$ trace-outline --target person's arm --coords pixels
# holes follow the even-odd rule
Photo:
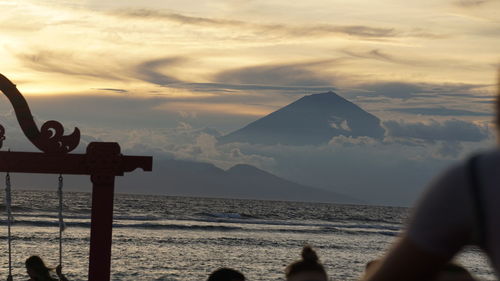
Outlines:
[[[407,236],[402,236],[392,247],[384,258],[369,268],[361,280],[366,281],[397,281],[406,280],[404,281],[430,280],[450,258],[449,256],[440,256],[424,250],[410,240]]]
[[[466,171],[462,164],[453,168],[444,173],[433,182],[413,211],[407,227],[399,239],[393,245],[381,260],[369,268],[362,280],[371,281],[376,281],[380,280],[387,281],[431,280],[432,276],[438,272],[442,266],[452,258],[464,245],[470,243],[474,225],[474,210],[467,186]]]

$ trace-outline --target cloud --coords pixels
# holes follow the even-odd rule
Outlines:
[[[401,121],[388,120],[383,122],[383,126],[386,128],[387,136],[399,138],[410,138],[428,141],[447,141],[456,142],[460,141],[471,142],[477,142],[485,140],[491,137],[491,134],[487,126],[477,125],[473,123],[455,119],[439,122],[431,119],[428,123],[420,122],[412,123]]]
[[[431,98],[439,96],[475,97],[475,91],[482,88],[489,86],[485,84],[447,83],[440,84],[424,83],[400,82],[375,82],[371,83],[364,83],[354,86],[357,88],[346,90],[346,94],[352,94],[360,96],[382,96],[390,98],[407,99],[414,97],[422,97]]]
[[[277,91],[289,93],[302,95],[306,92],[314,91],[315,92],[325,92],[336,89],[334,86],[297,86],[275,85],[249,84],[242,84],[220,83],[178,83],[174,84],[168,85],[169,87],[187,89],[194,91],[219,92],[246,91],[257,91],[268,92],[273,91],[276,95]]]
[[[161,70],[169,66],[177,65],[187,60],[186,58],[178,57],[168,57],[164,58],[151,60],[141,63],[135,67],[135,72],[137,73],[138,77],[148,82],[161,85],[166,85],[174,83],[180,83],[181,81],[171,76],[164,74]]]
[[[197,128],[193,129],[190,124],[184,123],[176,128],[156,130],[145,129],[115,130],[111,132],[103,132],[95,131],[91,133],[99,140],[106,140],[111,134],[116,137],[124,151],[133,154],[151,154],[163,157],[200,162],[206,162],[211,163],[223,169],[227,169],[237,164],[246,164],[261,167],[267,167],[275,165],[274,158],[252,153],[247,153],[243,152],[237,147],[217,146],[217,137],[221,135],[219,131],[209,128]]]
[[[128,93],[129,91],[124,89],[108,88],[96,88],[96,90],[105,91],[107,91],[119,93]]]
[[[293,37],[299,38],[304,37],[339,36],[345,36],[366,39],[384,39],[400,37],[408,37],[434,39],[439,39],[446,38],[447,36],[431,32],[421,28],[416,28],[406,31],[400,31],[390,27],[380,27],[364,25],[344,25],[322,24],[297,25],[273,23],[257,23],[231,19],[215,18],[192,16],[177,13],[148,9],[122,9],[111,12],[110,15],[132,19],[149,20],[162,20],[184,25],[193,25],[206,27],[223,28],[238,28],[241,30],[247,30],[251,32],[258,32],[264,36],[269,35]]]
[[[181,14],[144,9],[130,9],[126,10],[120,10],[110,13],[115,16],[137,19],[154,20],[164,20],[180,24],[204,26],[204,27],[233,28],[248,29],[246,30],[261,32],[262,35],[275,35],[293,37],[339,36],[340,35],[354,37],[371,39],[380,38],[392,38],[402,35],[393,28],[367,26],[363,25],[341,25],[319,24],[314,24],[307,26],[298,26],[279,24],[261,24],[229,19],[221,19],[201,17],[189,16]]]
[[[364,52],[355,51],[351,50],[343,50],[342,52],[353,57],[362,58],[374,59],[393,62],[396,60],[392,56],[383,52],[378,49],[372,49],[372,50]]]
[[[379,140],[373,138],[362,136],[364,137],[349,137],[342,135],[338,136],[336,136],[331,139],[328,144],[328,145],[332,146],[353,147],[363,145],[361,146],[371,145],[379,143]]]
[[[397,37],[398,33],[392,28],[379,28],[367,26],[359,25],[334,26],[330,25],[317,25],[309,27],[302,28],[298,27],[291,27],[280,25],[272,25],[265,29],[270,30],[276,29],[285,31],[288,35],[303,36],[315,36],[333,34],[342,34],[356,37],[369,38],[388,38]]]
[[[403,113],[420,115],[439,116],[494,116],[493,112],[480,112],[465,110],[445,108],[446,107],[427,107],[429,108],[421,107],[413,107],[411,108],[396,108],[388,109],[388,111],[400,112]]]
[[[318,71],[314,70],[319,66],[329,64],[338,60],[325,60],[296,63],[290,63],[263,65],[226,70],[215,74],[211,77],[212,82],[199,82],[180,80],[165,73],[161,70],[180,65],[189,59],[182,57],[177,57],[173,58],[164,58],[156,59],[144,62],[134,67],[134,72],[137,73],[137,77],[147,82],[172,88],[185,89],[193,91],[219,92],[248,91],[279,91],[296,92],[302,94],[307,90],[318,91],[329,91],[334,89],[331,76],[323,75]]]
[[[384,96],[392,98],[409,98],[410,96],[414,96],[420,94],[424,91],[423,87],[417,84],[408,83],[400,82],[389,82],[385,83],[380,83],[366,84],[357,87],[364,89],[373,94],[378,95]]]
[[[491,2],[491,0],[458,0],[460,1],[455,1],[454,4],[458,6],[467,8],[472,7],[477,7],[481,6],[486,3]]]
[[[58,73],[68,75],[84,76],[88,77],[97,78],[101,80],[122,80],[124,79],[122,75],[123,71],[119,69],[118,64],[108,63],[109,64],[101,63],[97,68],[93,58],[86,57],[85,55],[70,52],[49,50],[41,50],[31,53],[17,53],[16,56],[24,65],[34,70],[51,73]]]
[[[453,142],[454,141],[449,141],[447,142],[441,142],[439,143],[436,151],[437,155],[439,155],[445,157],[455,157],[460,154],[463,150],[464,149],[463,144],[457,141]]]
[[[257,85],[280,85],[306,87],[333,87],[333,79],[324,75],[317,71],[310,69],[313,66],[317,66],[323,64],[332,63],[328,60],[326,61],[321,61],[302,63],[288,64],[263,65],[227,70],[215,75],[214,80],[221,83],[238,84],[242,84],[246,85],[250,84]]]
[[[404,54],[392,52],[378,48],[369,49],[363,48],[352,48],[340,50],[340,52],[347,55],[352,58],[357,59],[371,60],[394,64],[414,67],[431,68],[449,68],[452,72],[459,68],[462,70],[476,71],[482,71],[486,70],[490,71],[491,66],[483,63],[454,58],[448,57],[442,57],[437,59],[431,54],[427,52],[423,53],[404,53]],[[443,35],[428,33],[420,30],[422,37],[437,39],[445,39],[452,40],[451,35]],[[497,33],[497,30],[492,31]]]
[[[416,66],[429,66],[430,62],[422,60],[414,60],[406,58],[400,58],[379,49],[373,49],[365,51],[353,50],[350,49],[346,50],[342,50],[341,52],[350,56],[354,58],[363,59],[367,59],[380,61],[397,64]]]
[[[188,16],[176,13],[162,12],[162,11],[147,9],[129,9],[127,10],[120,10],[112,12],[111,14],[117,16],[129,18],[147,19],[160,20],[167,20],[175,22],[182,24],[201,25],[228,26],[233,26],[246,25],[246,23],[242,21],[235,20],[215,19],[209,18]]]

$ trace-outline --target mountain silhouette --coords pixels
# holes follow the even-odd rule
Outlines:
[[[365,202],[342,194],[318,188],[302,185],[282,178],[250,165],[240,164],[234,166],[227,170],[220,169],[213,164],[174,159],[163,159],[155,163],[155,168],[152,173],[132,173],[127,175],[126,179],[118,179],[117,183],[120,187],[121,192],[156,194],[165,194],[175,196],[191,196],[206,197],[275,200],[335,203],[361,204]],[[146,180],[149,182],[162,183],[154,185],[145,184]]]
[[[375,116],[365,111],[355,104],[330,91],[326,93],[308,95],[262,118],[257,120],[238,130],[219,138],[219,143],[239,142],[255,144],[276,144],[299,145],[315,145],[327,143],[334,137],[342,135],[352,137],[365,136],[380,139],[384,137],[385,130],[380,124],[380,120]]]
[[[116,177],[116,193],[153,194],[157,195],[180,196],[222,198],[272,200],[353,204],[367,204],[363,201],[340,193],[296,183],[277,176],[253,166],[244,164],[239,164],[225,170],[208,163],[164,158],[155,160],[153,172],[147,173],[137,171],[131,172],[125,177]],[[54,182],[54,177],[49,175],[31,174],[12,174],[17,189],[40,190],[54,190],[58,187]],[[88,177],[75,176],[67,175],[65,179],[65,191],[91,191],[91,183]]]

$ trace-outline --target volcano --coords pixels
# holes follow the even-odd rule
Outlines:
[[[235,142],[255,144],[266,144],[271,145],[275,144],[294,145],[318,145],[327,143],[335,136],[359,137],[364,136],[379,139],[384,138],[385,130],[380,124],[380,119],[364,110],[355,104],[331,91],[326,93],[307,95],[288,105],[262,118],[255,121],[240,129],[219,138],[219,143],[226,143]]]

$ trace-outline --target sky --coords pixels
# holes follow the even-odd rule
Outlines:
[[[0,72],[12,80],[26,97],[39,124],[50,119],[59,120],[68,129],[78,126],[83,134],[81,146],[90,141],[118,141],[126,152],[207,162],[225,169],[239,163],[250,164],[288,179],[365,198],[375,198],[373,203],[404,205],[413,202],[427,182],[440,170],[474,151],[491,147],[495,140],[492,122],[496,71],[500,63],[500,2],[492,0],[372,1],[361,0],[259,1],[246,0],[181,1],[153,0],[111,1],[100,0],[74,1],[57,0],[31,1],[0,0]],[[262,146],[243,144],[218,145],[216,137],[233,131],[305,95],[329,91],[333,91],[380,118],[388,134],[383,141],[339,137],[322,146]],[[7,98],[1,97],[0,120],[7,129],[6,147],[25,151],[31,147],[23,141]]]

